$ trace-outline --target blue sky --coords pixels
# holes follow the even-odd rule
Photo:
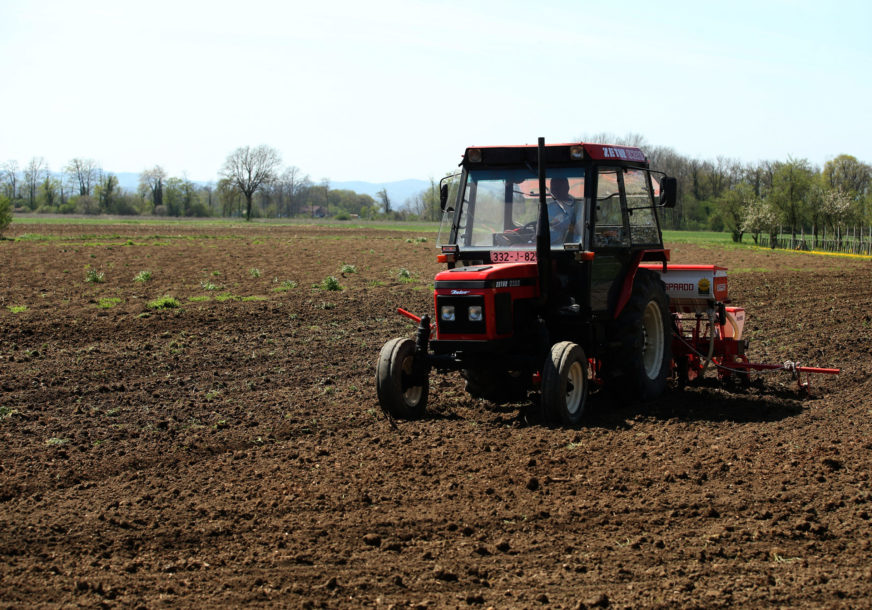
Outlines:
[[[872,2],[678,2],[448,1],[194,2],[157,0],[142,2],[83,0],[76,2],[3,0],[0,9],[0,162],[42,156],[57,170],[74,156],[97,159],[106,170],[137,172],[160,163],[168,172],[198,180],[214,180],[226,156],[237,146],[267,144],[314,179],[382,181],[438,177],[455,166],[467,145],[534,143],[538,135],[556,143],[598,133],[640,134],[649,142],[702,158],[728,157],[743,160],[806,158],[818,165],[843,152],[872,163]]]

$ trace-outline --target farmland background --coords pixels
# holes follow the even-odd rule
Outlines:
[[[432,307],[431,281],[436,270],[433,226],[217,222],[199,223],[33,222],[16,219],[0,244],[0,446],[0,601],[10,605],[265,605],[347,607],[366,605],[458,606],[857,606],[869,599],[870,433],[872,266],[868,258],[821,256],[723,244],[724,236],[668,234],[673,261],[729,266],[731,299],[747,309],[751,360],[840,367],[839,378],[816,377],[807,396],[784,374],[762,377],[746,390],[708,380],[645,405],[620,404],[598,393],[586,424],[575,430],[545,427],[533,403],[499,407],[469,398],[458,375],[433,378],[428,418],[390,428],[375,402],[373,365],[383,342],[414,330],[394,309],[398,304],[421,313]]]

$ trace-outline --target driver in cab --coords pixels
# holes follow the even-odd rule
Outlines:
[[[552,245],[562,244],[573,222],[576,199],[571,196],[569,192],[570,188],[568,179],[564,177],[555,177],[550,180],[550,193],[551,197],[547,204],[548,208],[551,241]]]

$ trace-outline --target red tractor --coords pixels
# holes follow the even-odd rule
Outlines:
[[[745,314],[737,308],[726,309],[726,270],[712,266],[667,266],[670,252],[663,247],[657,209],[676,205],[676,180],[649,168],[645,155],[639,148],[585,143],[547,145],[540,137],[538,146],[473,147],[466,149],[453,196],[448,181],[440,186],[444,216],[438,244],[448,269],[436,275],[433,318],[397,310],[419,323],[415,339],[396,338],[383,345],[377,364],[377,393],[382,410],[394,418],[420,417],[427,403],[430,371],[460,370],[470,395],[498,403],[525,400],[530,391],[538,391],[546,418],[557,423],[576,426],[584,415],[591,381],[603,384],[627,400],[651,400],[662,394],[671,375],[690,381],[713,363],[721,377],[747,378],[749,369],[787,368],[797,375],[803,368],[748,364],[737,316]]]

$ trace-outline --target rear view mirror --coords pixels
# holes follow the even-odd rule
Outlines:
[[[673,177],[664,176],[660,183],[660,199],[659,206],[667,208],[674,208],[677,201],[677,179]]]

